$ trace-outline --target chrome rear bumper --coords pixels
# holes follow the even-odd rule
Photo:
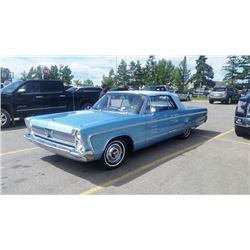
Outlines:
[[[24,135],[25,138],[42,148],[47,150],[51,152],[65,157],[71,159],[84,162],[93,161],[94,159],[94,153],[91,151],[79,151],[75,149],[76,148],[70,146],[64,145],[46,140],[39,137],[37,137],[29,133]]]

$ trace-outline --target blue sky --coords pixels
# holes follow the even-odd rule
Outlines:
[[[122,56],[120,55],[118,56],[32,56],[2,57],[2,66],[5,67],[10,68],[10,70],[14,72],[16,80],[20,77],[21,71],[22,73],[25,69],[26,73],[32,66],[36,66],[40,64],[46,66],[63,64],[64,65],[68,65],[71,69],[75,79],[83,80],[90,79],[96,84],[101,85],[102,75],[107,75],[111,68],[116,69],[116,60],[118,65],[123,58],[128,64],[132,60],[139,60],[143,66],[149,56],[134,56],[126,55]],[[215,76],[214,75],[214,80],[222,80],[225,73],[222,69],[226,62],[226,56],[207,56],[207,63],[211,65],[213,68]],[[164,58],[167,60],[171,60],[173,64],[177,66],[184,56],[172,56],[156,55],[157,60]],[[195,60],[199,57],[198,56],[187,56],[187,60],[189,69],[191,69],[193,74],[195,71]]]

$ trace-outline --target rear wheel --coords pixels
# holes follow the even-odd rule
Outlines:
[[[121,138],[117,138],[108,143],[108,144],[106,147],[102,157],[101,162],[104,168],[111,170],[120,167],[127,155],[127,145],[125,141]]]
[[[182,139],[186,139],[190,137],[192,130],[191,128],[187,128],[179,137]]]
[[[92,104],[90,103],[85,103],[81,105],[81,110],[89,110],[92,106]]]
[[[212,104],[213,104],[214,101],[213,100],[209,100],[209,103]]]
[[[10,113],[6,110],[2,108],[1,111],[1,128],[7,128],[9,125],[11,121],[11,117]]]

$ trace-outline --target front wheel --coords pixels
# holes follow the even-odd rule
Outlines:
[[[235,127],[235,134],[240,137],[242,137],[244,134],[241,129],[239,129],[236,125]]]
[[[213,100],[209,100],[209,103],[212,104],[213,104],[214,101]]]
[[[1,128],[7,128],[9,125],[11,121],[11,117],[10,113],[6,110],[2,108],[1,111]]]
[[[123,139],[119,138],[117,139],[115,139],[108,143],[108,144],[106,147],[101,160],[102,165],[107,169],[110,170],[120,167],[127,155],[127,145]]]

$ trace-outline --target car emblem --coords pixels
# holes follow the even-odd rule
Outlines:
[[[53,130],[47,129],[45,129],[45,133],[48,138],[53,138]]]

